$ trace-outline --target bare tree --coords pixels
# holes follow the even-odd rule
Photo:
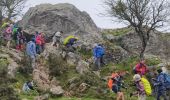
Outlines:
[[[105,0],[104,2],[105,4],[108,8],[108,12],[109,16],[114,17],[115,17],[119,20],[127,23],[131,25],[139,36],[142,43],[142,48],[140,54],[140,58],[143,58],[144,56],[144,52],[145,50],[150,37],[150,33],[156,29],[161,27],[165,24],[164,23],[168,21],[168,17],[170,13],[169,6],[169,0]]]
[[[4,17],[5,15],[8,19],[12,19],[11,18],[16,16],[19,15],[25,6],[26,5],[24,5],[27,0],[0,0],[0,6],[4,7],[3,8],[3,12],[2,13]]]

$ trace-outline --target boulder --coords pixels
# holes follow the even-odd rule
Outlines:
[[[78,10],[74,5],[66,3],[62,3],[58,4],[54,4],[56,5],[48,4],[41,4],[31,8],[28,11],[24,16],[22,20],[19,23],[19,25],[23,27],[28,33],[32,33],[36,31],[38,31],[46,33],[47,36],[50,37],[57,31],[62,31],[64,32],[64,36],[69,36],[67,35],[73,34],[77,36],[82,40],[87,42],[89,44],[93,43],[97,41],[101,41],[102,39],[100,34],[100,30],[95,24],[88,14],[86,12]]]
[[[35,99],[33,100],[49,100],[49,94],[45,94],[40,96],[35,97]]]
[[[89,70],[89,63],[85,62],[84,60],[80,60],[77,65],[76,68],[77,72],[80,74],[84,74],[84,72],[88,72]]]
[[[50,92],[53,94],[51,95],[60,96],[64,94],[64,91],[61,86],[55,86],[51,87]]]
[[[50,85],[49,76],[48,74],[43,71],[45,70],[42,70],[34,69],[33,74],[33,79],[37,86],[40,91],[48,91],[50,89]]]
[[[68,52],[70,53],[67,53],[66,60],[69,65],[74,66],[76,65],[78,60],[80,60],[80,56],[72,52]]]

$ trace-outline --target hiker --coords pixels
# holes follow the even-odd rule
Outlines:
[[[104,49],[100,46],[98,44],[94,44],[93,49],[93,55],[96,69],[100,69],[101,67],[101,61],[104,51],[103,52]]]
[[[41,40],[41,45],[42,53],[44,51],[45,47],[45,33],[40,33],[42,34],[41,37],[42,35]]]
[[[34,90],[34,86],[33,81],[28,81],[24,83],[22,90],[25,92],[29,92],[30,90]]]
[[[7,48],[10,48],[10,43],[12,39],[12,29],[10,25],[9,24],[7,25],[6,26],[4,33],[4,39],[5,39],[7,44],[6,45]]]
[[[105,50],[103,45],[101,44],[98,45],[102,47],[101,50],[102,54],[101,55],[101,59],[100,60],[101,64],[106,65],[104,61]]]
[[[140,62],[136,65],[134,69],[134,73],[137,74],[141,75],[141,76],[146,74],[148,71],[146,63],[145,65],[145,60],[140,60]]]
[[[17,38],[18,28],[15,24],[12,31],[13,31],[13,38],[15,41],[16,46],[17,44]]]
[[[117,73],[112,73],[112,75],[109,80],[108,85],[111,90],[115,93],[117,94],[117,99],[115,100],[125,100],[124,95],[124,94],[121,90],[121,88],[123,88],[127,89],[127,87],[125,87],[123,81],[122,80],[123,76],[127,73],[125,72],[121,72],[123,73],[119,72]]]
[[[162,69],[158,69],[158,71],[157,69],[158,75],[156,79],[156,83],[154,85],[155,88],[157,88],[157,100],[160,100],[160,97],[163,97],[164,99],[165,100],[169,100],[167,94],[167,86],[165,82],[166,78],[165,80],[165,73],[162,72]]]
[[[130,97],[133,95],[137,96],[136,95],[138,96],[138,100],[146,100],[146,92],[145,91],[143,82],[141,80],[141,76],[139,74],[135,74],[133,77],[134,83],[135,81],[135,85],[137,89],[137,91],[135,92],[130,94]]]
[[[76,42],[78,39],[78,38],[72,35],[67,37],[64,39],[64,45],[65,45],[67,50],[73,52],[77,49],[72,45],[76,44]]]
[[[35,66],[36,54],[36,47],[34,38],[32,38],[31,41],[28,42],[26,48],[26,52],[29,57],[31,60],[31,65],[34,70]]]
[[[17,35],[16,33],[17,37],[17,44],[16,49],[19,50],[24,50],[24,46],[26,42],[26,37],[24,35],[22,28],[19,27],[17,30]]]
[[[61,32],[56,32],[53,37],[52,40],[53,40],[51,46],[56,46],[58,48],[61,41],[61,37],[63,33],[63,31],[59,31]]]
[[[39,33],[36,37],[35,39],[36,43],[36,50],[37,54],[43,53],[42,52],[42,39],[43,41],[42,36],[43,38],[42,33]]]

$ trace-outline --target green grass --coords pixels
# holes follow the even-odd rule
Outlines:
[[[127,34],[127,32],[131,31],[133,29],[129,28],[125,27],[126,28],[113,29],[107,29],[103,31],[103,34],[112,34],[114,36],[119,36]]]

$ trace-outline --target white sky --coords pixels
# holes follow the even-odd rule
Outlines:
[[[102,1],[104,0],[28,0],[26,4],[26,8],[24,10],[25,13],[29,8],[42,3],[49,3],[53,4],[60,3],[69,3],[75,5],[78,9],[82,11],[86,11],[91,17],[98,27],[103,28],[119,28],[124,26],[118,23],[113,22],[111,19],[112,18],[101,16],[100,13],[104,13],[105,12],[105,8],[103,7],[103,3]]]

